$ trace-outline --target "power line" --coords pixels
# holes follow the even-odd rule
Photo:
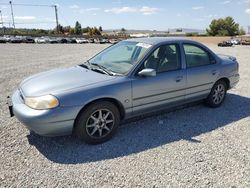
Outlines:
[[[56,5],[44,5],[40,4],[42,5],[36,4],[18,4],[14,3],[11,5],[18,6],[33,6],[46,7],[53,7]],[[0,3],[0,5],[8,5],[10,4],[4,3]]]
[[[9,1],[9,4],[5,3],[0,3],[0,5],[10,5],[11,9],[11,13],[12,17],[13,27],[15,28],[15,23],[13,9],[12,5],[13,6],[25,6],[40,7],[47,7],[54,8],[56,20],[56,24],[57,32],[59,32],[59,27],[58,14],[58,10],[57,5],[53,5],[37,4],[26,4],[12,3],[12,1]],[[20,24],[20,23],[16,23],[16,24]],[[22,23],[22,24],[26,24],[24,23]],[[31,23],[34,24],[36,23]]]
[[[33,25],[38,24],[52,24],[53,23],[54,24],[56,22],[19,22],[14,24],[17,24],[15,25],[24,24],[35,24]]]

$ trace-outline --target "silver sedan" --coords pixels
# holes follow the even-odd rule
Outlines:
[[[81,139],[90,144],[97,144],[108,140],[115,134],[121,120],[125,120],[134,117],[198,100],[204,100],[207,105],[211,107],[219,107],[223,102],[225,98],[227,90],[235,86],[239,82],[238,63],[235,57],[217,55],[205,46],[197,42],[176,38],[142,38],[140,39],[131,39],[120,42],[104,50],[83,64],[68,68],[53,70],[32,76],[24,80],[19,87],[9,99],[9,107],[11,115],[15,115],[28,129],[40,135],[49,136],[65,135],[74,133]]]

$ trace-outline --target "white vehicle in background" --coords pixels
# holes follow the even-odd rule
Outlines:
[[[240,44],[240,40],[238,39],[231,39],[230,42],[234,45],[239,45]]]
[[[3,38],[4,38],[6,42],[10,42],[10,41],[12,37],[13,36],[8,35],[4,35]]]
[[[88,40],[84,38],[76,38],[76,42],[79,44],[88,43]]]
[[[111,39],[110,38],[109,43],[113,44],[117,44],[119,41],[116,39]]]
[[[42,44],[49,43],[49,40],[51,40],[47,37],[38,37],[34,39],[35,41],[35,43]]]

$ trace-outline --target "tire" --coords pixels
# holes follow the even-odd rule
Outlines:
[[[107,141],[113,137],[117,130],[120,122],[120,114],[117,108],[113,103],[107,101],[103,101],[101,102],[97,102],[92,104],[80,113],[76,120],[74,132],[78,138],[82,140],[88,144],[99,144]]]
[[[207,105],[213,108],[215,108],[221,106],[225,99],[227,91],[227,85],[224,80],[220,80],[216,82],[212,88],[210,93],[206,100],[205,101]]]

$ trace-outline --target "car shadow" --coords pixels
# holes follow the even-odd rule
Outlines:
[[[194,137],[207,133],[247,117],[250,116],[250,98],[245,97],[233,94],[228,94],[225,103],[219,108],[208,108],[201,104],[167,113],[165,113],[155,116],[148,117],[122,125],[115,137],[108,142],[98,145],[88,145],[71,136],[58,137],[52,138],[39,136],[32,133],[27,136],[29,143],[33,145],[48,159],[56,163],[69,164],[74,164],[92,162],[126,156],[160,146],[168,144],[175,141],[186,140],[198,144],[200,141]]]

